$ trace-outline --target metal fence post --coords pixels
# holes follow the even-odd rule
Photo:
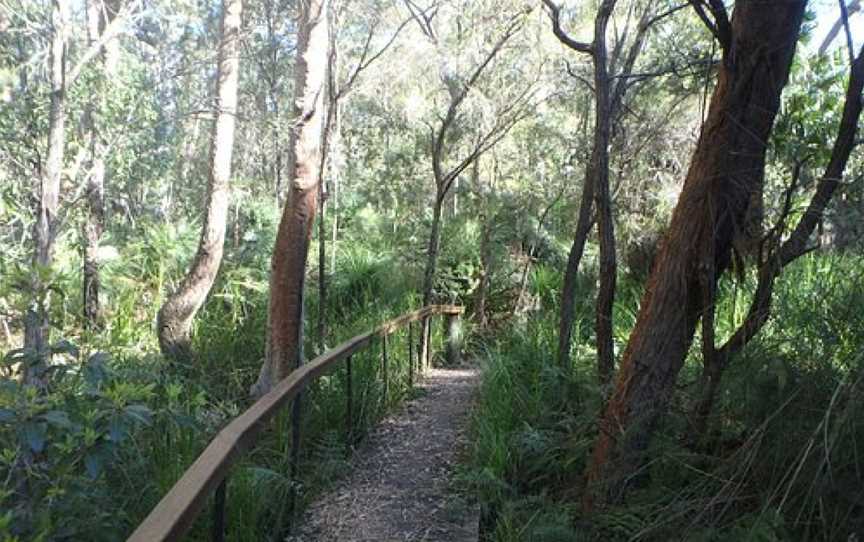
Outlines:
[[[353,389],[352,366],[352,356],[349,355],[346,360],[345,382],[346,390],[346,426],[347,440],[349,448],[354,445],[354,427],[353,404]]]
[[[213,542],[224,542],[225,538],[226,530],[225,512],[226,504],[227,477],[221,481],[214,494],[212,534],[211,538]]]
[[[446,314],[446,358],[449,365],[452,366],[458,365],[460,361],[461,345],[461,335],[459,314]]]
[[[387,333],[385,332],[382,336],[382,364],[383,386],[383,403],[386,407],[388,403],[389,393],[389,384],[388,361],[387,345],[388,343]]]
[[[414,376],[413,345],[413,322],[409,322],[408,327],[408,351],[408,378],[409,392],[414,386],[413,378]]]

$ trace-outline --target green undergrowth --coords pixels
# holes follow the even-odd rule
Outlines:
[[[65,322],[66,338],[56,340],[54,361],[47,393],[38,394],[4,378],[0,392],[0,540],[116,540],[125,538],[190,465],[220,428],[250,405],[249,390],[263,361],[267,311],[267,264],[261,252],[244,245],[230,250],[211,296],[196,321],[193,343],[196,358],[188,363],[168,363],[159,355],[151,325],[166,289],[173,287],[194,247],[194,227],[149,227],[149,245],[130,244],[118,260],[105,268],[105,297],[111,313],[102,330],[92,334],[73,324],[80,308],[71,302],[58,320]],[[230,471],[227,493],[228,541],[281,540],[306,502],[346,472],[350,450],[377,420],[412,393],[409,389],[407,329],[387,339],[389,392],[385,400],[382,382],[382,342],[378,340],[353,358],[354,431],[348,440],[345,369],[340,367],[313,383],[304,394],[298,476],[291,478],[290,408],[284,409],[263,433],[256,446]],[[393,254],[345,245],[328,280],[327,348],[419,306],[416,284],[417,270],[399,264]],[[307,299],[306,358],[317,355],[317,277],[310,273]],[[210,538],[210,508],[204,510],[188,538],[194,540]],[[55,289],[75,291],[78,281],[70,255],[70,273],[55,278]],[[434,321],[432,346],[439,352],[442,342],[442,326]],[[26,362],[26,353],[12,351],[4,359],[7,364]],[[414,342],[419,341],[419,326],[414,326]]]
[[[656,540],[757,541],[806,540],[842,540],[864,533],[864,470],[861,453],[864,433],[864,319],[860,308],[864,302],[864,260],[839,254],[811,254],[789,267],[776,286],[771,320],[726,372],[705,440],[693,446],[688,421],[694,401],[702,354],[694,347],[682,372],[667,415],[651,446],[645,477],[629,495],[626,503],[583,515],[580,504],[586,460],[597,432],[596,417],[601,405],[601,392],[595,378],[591,304],[594,294],[590,281],[584,281],[578,294],[580,301],[571,367],[555,367],[557,317],[554,303],[529,319],[502,330],[484,355],[484,379],[472,426],[474,440],[469,478],[483,501],[482,532],[488,541]],[[754,286],[754,277],[723,281],[717,316],[717,342],[723,341],[744,318]],[[623,277],[616,308],[616,346],[620,353],[634,322],[642,285]],[[554,302],[554,295],[543,290],[555,282],[543,268],[534,273],[537,294]]]

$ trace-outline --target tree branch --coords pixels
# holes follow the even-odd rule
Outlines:
[[[549,16],[552,22],[553,32],[560,42],[571,49],[579,52],[593,55],[594,50],[592,44],[580,42],[572,38],[562,29],[560,19],[560,7],[550,0],[542,0],[549,12]]]
[[[806,210],[790,236],[772,256],[759,268],[756,292],[745,320],[718,352],[718,358],[721,364],[725,366],[731,356],[741,350],[761,329],[769,317],[774,283],[784,267],[815,248],[806,246],[809,239],[816,227],[841,180],[851,152],[854,147],[857,128],[862,109],[862,91],[864,91],[864,46],[850,68],[850,76],[840,124],[827,167],[817,186],[816,191]]]
[[[828,48],[842,28],[844,19],[841,11],[841,15],[828,33],[820,46],[818,51],[819,55],[825,54]],[[847,15],[847,21],[848,19],[848,15],[855,13],[861,10],[861,0],[852,0],[848,6],[842,5],[846,7]]]
[[[474,70],[465,84],[459,89],[455,91],[451,90],[451,97],[447,112],[434,139],[432,150],[433,171],[438,191],[446,193],[446,176],[442,174],[442,167],[444,144],[448,130],[455,120],[458,109],[470,90],[480,77],[484,71],[501,50],[506,42],[515,34],[520,25],[515,17],[501,37],[487,54],[483,60]]]
[[[416,21],[421,30],[433,43],[437,43],[437,37],[431,25],[431,23],[438,11],[438,6],[437,2],[432,4],[429,8],[423,9],[418,6],[411,0],[403,0],[411,15],[413,20]],[[427,11],[432,11],[428,16]]]
[[[688,0],[690,4],[694,9],[697,15],[719,43],[723,51],[728,51],[731,46],[731,27],[725,7],[721,0],[707,0],[709,5],[705,5],[705,0]],[[705,10],[706,6],[714,18],[713,22]]]
[[[66,75],[66,85],[67,89],[72,87],[86,65],[101,52],[106,43],[118,36],[126,23],[128,18],[134,11],[139,2],[138,0],[134,0],[128,5],[128,9],[118,14],[105,28],[97,41],[93,42],[88,48],[70,71]]]

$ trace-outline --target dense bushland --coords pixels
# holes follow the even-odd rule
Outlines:
[[[861,446],[864,343],[862,233],[864,198],[860,125],[864,71],[858,5],[799,0],[671,1],[436,0],[178,1],[166,0],[0,1],[0,540],[120,540],[133,529],[221,428],[300,363],[394,316],[433,302],[465,306],[465,358],[484,368],[461,485],[480,500],[483,536],[491,540],[841,540],[864,536]],[[308,500],[346,472],[351,443],[346,431],[344,372],[338,370],[312,384],[303,398],[299,476],[293,476],[289,412],[284,412],[230,476],[228,511],[231,540],[282,540]],[[405,332],[390,341],[390,393],[384,398],[378,343],[354,359],[355,440],[408,396]],[[193,527],[192,540],[208,537],[203,518]],[[432,351],[443,338],[435,325]]]
[[[732,362],[704,439],[693,442],[690,417],[701,360],[698,349],[692,350],[659,438],[648,453],[652,458],[629,502],[584,517],[576,504],[583,486],[584,462],[596,430],[595,417],[603,396],[596,383],[590,334],[583,322],[590,319],[590,304],[584,307],[573,370],[562,371],[548,362],[555,343],[554,309],[534,315],[525,322],[511,324],[484,354],[485,377],[474,419],[473,469],[468,475],[486,502],[484,527],[490,540],[781,540],[844,539],[862,531],[862,475],[860,471],[862,367],[864,360],[864,328],[857,308],[862,300],[862,258],[849,254],[814,255],[797,262],[778,284],[777,303],[767,328]],[[724,282],[717,315],[718,334],[728,334],[741,322],[754,286],[753,276]],[[617,345],[625,341],[641,291],[639,282],[625,282],[618,300]],[[556,283],[542,266],[533,277],[539,295]],[[590,281],[580,288],[580,298],[592,298]]]
[[[251,403],[248,391],[264,355],[267,297],[265,268],[268,230],[234,248],[194,332],[195,363],[170,362],[159,354],[151,326],[166,282],[177,277],[194,250],[190,227],[146,225],[145,242],[130,244],[105,271],[103,283],[113,309],[102,332],[90,333],[77,326],[79,310],[72,298],[56,317],[68,323],[66,338],[58,338],[45,394],[6,379],[0,395],[3,516],[0,531],[4,539],[66,539],[115,540],[130,532],[180,476],[219,429]],[[277,421],[242,464],[232,472],[228,513],[232,523],[231,540],[259,540],[286,532],[306,501],[346,471],[348,451],[355,443],[346,441],[344,371],[340,370],[314,384],[304,399],[300,479],[290,479],[291,442],[287,414]],[[336,260],[340,273],[330,284],[329,346],[367,330],[418,305],[412,274],[396,263],[392,253],[346,243]],[[391,392],[385,405],[380,370],[380,344],[355,356],[353,375],[355,391],[355,439],[360,439],[370,426],[412,392],[407,388],[407,339],[402,332],[389,341]],[[57,291],[74,291],[76,266],[71,258],[68,270],[61,267],[53,283]],[[4,357],[5,370],[27,361],[24,352],[16,349]],[[208,523],[203,519],[192,539],[209,537]],[[433,346],[440,351],[441,327],[433,326]],[[312,295],[308,308],[310,321],[316,320],[318,308]],[[314,353],[315,336],[309,335],[307,350]],[[262,500],[277,503],[275,507],[260,507]],[[292,493],[297,496],[294,510],[289,509]],[[27,500],[20,500],[21,488],[26,488]]]

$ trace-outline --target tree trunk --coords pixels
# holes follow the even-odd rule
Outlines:
[[[423,286],[423,307],[432,303],[435,277],[437,269],[438,257],[440,246],[440,228],[442,216],[443,198],[442,194],[437,193],[433,207],[433,213],[429,239],[427,247],[427,255]]]
[[[609,150],[612,123],[621,107],[628,88],[627,79],[621,76],[613,86],[610,76],[621,59],[623,40],[616,44],[610,59],[607,52],[606,33],[609,22],[617,0],[602,0],[594,20],[594,38],[591,44],[580,43],[568,36],[561,27],[560,8],[550,0],[542,0],[550,11],[554,33],[563,44],[575,51],[591,55],[594,71],[595,118],[591,158],[585,172],[585,180],[574,242],[571,249],[563,283],[559,322],[558,364],[563,368],[569,365],[572,328],[574,316],[575,291],[579,268],[592,221],[592,205],[596,203],[600,252],[599,286],[597,299],[595,328],[598,354],[598,374],[601,384],[609,384],[614,369],[613,310],[616,285],[617,265],[611,195],[609,185]],[[653,6],[646,6],[640,19],[636,36],[624,58],[620,75],[630,74],[640,53],[650,26],[657,19],[650,17],[654,10]]]
[[[491,244],[491,236],[493,228],[492,220],[484,215],[481,219],[481,224],[482,230],[480,242],[480,279],[475,296],[475,313],[478,320],[478,325],[482,328],[486,327],[488,323],[486,306],[490,279],[491,255],[492,257]]]
[[[84,115],[84,127],[89,136],[89,172],[86,191],[87,205],[87,219],[84,227],[83,292],[83,310],[84,324],[86,328],[99,328],[100,312],[100,284],[98,250],[105,226],[104,199],[105,160],[108,146],[97,122],[97,117],[104,107],[105,97],[105,84],[116,73],[116,63],[118,58],[117,41],[112,39],[103,45],[99,54],[103,74],[95,88]],[[88,42],[90,47],[96,46],[110,19],[116,12],[115,5],[103,10],[103,3],[89,0],[87,6]]]
[[[573,325],[575,316],[576,290],[580,265],[584,252],[584,248],[593,223],[592,215],[594,200],[594,175],[589,164],[585,177],[574,239],[569,254],[562,287],[559,316],[558,345],[557,357],[559,366],[563,368],[569,367]]]
[[[742,227],[753,191],[757,189],[764,170],[766,147],[791,64],[806,2],[802,0],[742,0],[736,4],[730,37],[710,107],[685,183],[646,289],[635,326],[622,359],[614,391],[600,418],[600,430],[587,471],[588,486],[584,498],[586,509],[603,502],[618,500],[644,462],[642,456],[666,406],[694,335],[695,327],[703,309],[700,271],[706,267],[705,254],[714,254],[714,282],[730,263],[732,241]]]
[[[332,168],[330,175],[331,195],[330,193],[331,205],[331,230],[330,265],[331,273],[335,276],[337,269],[337,262],[339,207],[340,176],[343,166],[341,144],[341,131],[340,102],[335,103],[333,134],[331,136],[331,152],[332,156],[331,160]]]
[[[472,176],[471,185],[477,192],[477,197],[481,201],[482,209],[479,215],[480,226],[481,230],[479,244],[479,281],[474,297],[474,314],[480,327],[485,328],[488,323],[486,316],[486,306],[488,287],[490,278],[491,252],[491,238],[493,227],[492,221],[489,215],[489,200],[488,193],[481,184],[480,169],[480,159],[478,158],[472,165]],[[487,188],[491,191],[491,185]]]
[[[49,306],[49,286],[41,279],[52,266],[54,242],[57,234],[57,217],[60,187],[65,148],[65,96],[66,90],[65,69],[67,6],[62,0],[53,0],[51,17],[52,33],[49,55],[50,78],[51,83],[47,158],[36,186],[37,199],[36,218],[33,229],[34,256],[33,263],[35,269],[31,286],[34,299],[25,316],[24,348],[33,354],[32,366],[25,368],[22,375],[27,384],[40,384],[42,371],[49,361],[50,353],[48,348],[50,335]]]
[[[318,287],[317,342],[319,353],[325,351],[326,335],[327,281],[326,262],[327,258],[326,247],[327,240],[326,219],[326,205],[332,188],[325,183],[325,175],[336,170],[330,155],[331,137],[336,119],[339,97],[336,81],[336,29],[332,27],[336,21],[330,23],[328,42],[328,58],[326,94],[327,105],[323,130],[319,173],[318,230]]]
[[[611,380],[614,369],[613,313],[617,269],[616,262],[614,229],[609,182],[609,150],[611,123],[611,90],[607,65],[606,28],[615,5],[615,0],[606,0],[601,4],[595,22],[595,36],[593,48],[593,56],[595,93],[595,120],[591,170],[594,174],[596,208],[599,243],[599,286],[596,303],[596,316],[595,331],[597,347],[597,361],[598,375],[601,385],[606,386]]]
[[[324,189],[323,179],[319,184],[318,203],[318,296],[317,333],[316,332],[317,345],[319,353],[324,352],[326,340],[326,318],[327,296],[326,249],[326,228],[325,219],[327,194]]]
[[[211,141],[207,207],[198,249],[196,256],[187,274],[176,291],[169,297],[158,313],[157,325],[160,348],[164,355],[173,359],[188,358],[191,354],[190,336],[193,319],[204,302],[214,282],[220,267],[223,253],[230,193],[230,180],[238,86],[240,29],[242,0],[223,0],[222,30],[217,77],[216,118]]]
[[[300,4],[300,12],[295,70],[294,103],[294,119],[289,137],[287,173],[291,180],[289,198],[285,206],[277,234],[271,265],[269,319],[267,339],[267,356],[256,383],[250,390],[255,397],[264,394],[303,362],[304,285],[308,250],[316,211],[320,177],[320,164],[326,114],[325,106],[328,48],[328,0],[310,0]]]
[[[807,243],[821,221],[825,210],[842,181],[849,157],[855,145],[857,129],[862,109],[861,95],[864,88],[864,47],[851,67],[841,120],[828,164],[818,184],[813,198],[789,238],[772,254],[768,256],[758,271],[757,287],[745,320],[723,346],[707,357],[698,392],[698,399],[693,413],[695,437],[702,437],[706,431],[708,418],[713,408],[720,380],[732,356],[740,351],[757,335],[769,318],[775,281],[786,266],[808,251]],[[785,220],[789,210],[788,206],[779,220]]]
[[[424,276],[422,305],[427,306],[431,304],[433,300],[434,282],[437,269],[438,257],[440,246],[440,226],[442,217],[443,203],[444,198],[440,191],[436,193],[435,201],[433,205],[433,214],[429,240],[427,247],[427,258]],[[428,358],[430,347],[429,342],[431,331],[429,327],[431,320],[427,318],[423,320],[421,327],[421,343],[420,350],[426,363],[429,362]]]

